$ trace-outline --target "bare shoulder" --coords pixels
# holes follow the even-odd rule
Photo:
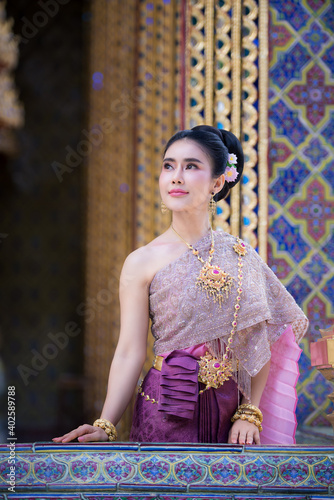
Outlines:
[[[158,270],[178,256],[178,255],[185,250],[183,245],[172,243],[165,232],[146,245],[135,250],[129,254],[124,263],[121,276],[121,282],[125,283],[136,282],[149,286],[154,276]]]
[[[145,245],[135,250],[129,254],[124,262],[121,274],[120,282],[123,286],[136,284],[140,284],[145,285],[147,282],[147,264],[149,256]]]

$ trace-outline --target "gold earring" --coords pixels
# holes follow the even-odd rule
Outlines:
[[[209,214],[210,212],[213,216],[214,215],[216,214],[216,210],[217,204],[214,198],[215,193],[211,193],[212,196],[211,197],[209,204]]]
[[[163,201],[161,201],[161,212],[162,214],[166,214],[169,210],[167,206],[165,205]]]

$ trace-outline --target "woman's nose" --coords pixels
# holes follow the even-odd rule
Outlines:
[[[176,168],[174,172],[174,173],[172,181],[173,184],[183,184],[182,171],[180,170],[182,169]]]

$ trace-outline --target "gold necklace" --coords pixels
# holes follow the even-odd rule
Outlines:
[[[213,356],[208,352],[200,358],[199,365],[199,373],[203,381],[207,385],[204,389],[199,391],[200,394],[210,388],[218,388],[223,385],[223,383],[231,377],[233,372],[232,361],[230,358],[231,345],[236,331],[238,314],[240,309],[240,304],[242,291],[242,281],[243,275],[242,268],[243,266],[242,257],[246,255],[247,251],[244,243],[237,237],[237,242],[233,247],[234,251],[238,254],[238,284],[236,302],[234,306],[234,311],[232,323],[232,327],[223,356],[221,361]]]
[[[228,298],[229,293],[233,284],[234,278],[224,271],[217,265],[212,265],[211,262],[213,258],[215,249],[214,246],[214,235],[211,227],[210,229],[211,233],[211,246],[209,252],[209,256],[206,262],[201,256],[200,257],[198,250],[186,241],[171,225],[171,228],[174,232],[188,247],[203,265],[195,284],[202,290],[206,291],[208,297],[212,297],[215,303],[217,301],[220,307],[225,297]]]
[[[199,359],[199,373],[201,380],[206,386],[204,389],[199,391],[200,394],[211,388],[219,388],[231,377],[233,372],[232,361],[230,358],[231,345],[236,331],[238,314],[240,309],[240,304],[242,291],[243,266],[242,257],[246,255],[247,251],[244,243],[236,236],[237,243],[232,246],[234,250],[238,255],[238,284],[236,302],[234,306],[234,310],[230,333],[225,350],[221,360],[218,359],[208,352]],[[196,285],[206,291],[208,296],[213,296],[214,302],[218,301],[220,307],[223,300],[224,292],[227,298],[234,279],[225,272],[221,270],[219,266],[212,266],[211,262],[214,252],[214,238],[212,228],[211,228],[211,247],[209,251],[209,257],[207,262],[200,256],[198,251],[191,245],[186,242],[175,230],[171,224],[172,230],[187,244],[188,248],[192,250],[193,254],[204,264],[197,280]]]

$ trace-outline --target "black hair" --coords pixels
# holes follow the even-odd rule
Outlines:
[[[237,162],[234,166],[236,167],[238,174],[237,179],[233,182],[225,182],[221,191],[214,196],[215,202],[227,197],[231,188],[235,186],[240,180],[242,174],[244,163],[244,155],[240,142],[234,134],[225,130],[206,125],[196,126],[189,130],[182,130],[173,135],[167,144],[165,149],[164,154],[173,143],[179,140],[188,139],[198,143],[201,148],[208,154],[212,162],[212,174],[213,178],[217,178],[224,173],[227,165],[228,154],[235,154],[237,158]]]

